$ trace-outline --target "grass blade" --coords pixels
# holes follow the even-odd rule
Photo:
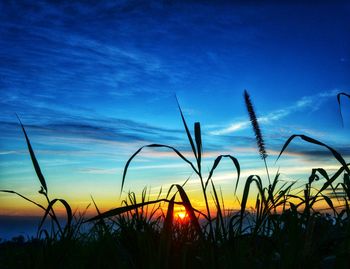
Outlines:
[[[99,220],[105,218],[117,216],[129,211],[134,210],[140,207],[142,207],[146,205],[162,202],[168,200],[162,199],[158,199],[160,200],[149,201],[141,203],[138,203],[117,208],[109,210],[100,214],[85,221],[83,222],[89,222]]]
[[[40,231],[44,222],[49,214],[53,220],[54,220],[62,236],[63,234],[63,232],[60,224],[55,214],[50,214],[51,213],[49,212],[53,210],[53,207],[56,202],[61,202],[65,208],[66,209],[67,219],[65,230],[69,230],[71,226],[72,219],[73,217],[71,208],[67,202],[63,199],[53,199],[49,204],[45,211],[45,213],[42,219],[38,228],[38,231]]]
[[[333,190],[332,183],[344,172],[345,168],[343,165],[342,167],[340,167],[336,173],[330,178],[326,181],[322,187],[318,192],[317,195],[324,191],[325,190],[329,187],[331,186]],[[350,163],[346,164],[347,168],[348,167],[350,166]]]
[[[199,222],[194,212],[195,212],[187,195],[181,185],[176,184],[173,186],[176,186],[178,190],[184,206],[192,224],[199,235],[202,236],[202,232],[200,227]]]
[[[213,174],[215,169],[216,169],[220,162],[222,158],[230,158],[235,166],[235,167],[237,171],[237,179],[235,187],[235,194],[237,189],[240,177],[240,165],[238,159],[230,155],[221,155],[216,158],[212,167],[209,173],[208,178],[205,185],[205,189],[206,189],[209,182]]]
[[[99,215],[100,217],[101,213],[92,195],[90,195],[91,198],[95,207],[98,217]],[[101,224],[103,228],[104,231],[107,231],[108,229],[106,224],[103,218],[102,217],[99,221],[99,224]]]
[[[265,203],[264,194],[264,190],[263,190],[261,178],[257,175],[252,175],[247,178],[244,189],[242,198],[240,216],[240,231],[242,228],[243,222],[243,218],[245,211],[248,198],[250,189],[250,186],[252,182],[255,182],[257,186],[259,192],[261,196],[262,202]]]
[[[32,200],[26,197],[21,194],[14,191],[8,190],[0,190],[0,192],[15,194],[28,201],[34,204],[45,211],[46,210],[45,207],[40,204],[39,204]]]
[[[327,172],[322,168],[313,168],[311,174],[309,178],[309,184],[310,184],[314,181],[318,181],[319,179],[319,175],[318,177],[317,172],[323,176],[328,182],[330,179]]]
[[[333,213],[336,215],[337,212],[334,206],[332,201],[328,196],[324,195],[322,195],[323,198],[331,209],[332,209]]]
[[[345,161],[341,155],[335,150],[329,146],[317,140],[312,138],[305,135],[300,135],[294,134],[287,140],[282,148],[281,152],[280,152],[276,161],[277,162],[280,157],[290,143],[294,138],[299,137],[303,140],[310,143],[322,146],[328,149],[333,155],[338,162],[341,163],[347,173],[350,173],[350,170],[347,165]]]
[[[17,117],[19,121],[26,140],[27,145],[30,155],[32,162],[36,172],[38,178],[42,186],[46,192],[48,191],[45,179],[41,171],[40,167],[33,150],[31,144],[24,127],[18,115],[16,114]]]
[[[129,166],[131,162],[135,157],[136,155],[140,153],[142,149],[147,147],[152,148],[156,147],[157,148],[161,147],[166,148],[168,148],[172,150],[183,160],[190,165],[193,170],[198,174],[199,173],[193,164],[185,157],[175,148],[167,145],[155,144],[149,144],[151,145],[147,145],[140,148],[130,157],[126,164],[124,168],[122,181],[121,190],[122,193],[123,189],[127,172]]]
[[[340,114],[342,125],[343,127],[344,125],[343,118],[341,108],[341,104],[340,99],[341,95],[345,96],[349,98],[350,98],[350,95],[346,93],[342,92],[343,93],[339,93],[337,94],[337,98],[339,109]]]
[[[220,221],[221,225],[223,238],[225,238],[226,234],[225,224],[223,218],[222,210],[220,205],[220,201],[218,196],[217,193],[215,186],[212,180],[211,181],[212,188],[213,190],[214,198],[217,209],[217,217]]]
[[[197,164],[199,172],[201,171],[201,164],[202,148],[201,131],[200,127],[200,123],[198,122],[197,122],[194,124],[195,138],[197,149]]]
[[[187,136],[191,146],[193,152],[196,159],[197,159],[197,155],[195,146],[191,135],[186,122],[182,111],[178,101],[177,97],[175,96],[177,103],[181,116],[185,129]]]
[[[172,229],[172,225],[174,217],[174,202],[176,194],[175,193],[171,199],[168,204],[167,213],[167,214],[164,221],[163,228],[164,233],[166,234],[170,233]]]

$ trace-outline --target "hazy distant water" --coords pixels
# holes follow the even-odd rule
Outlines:
[[[42,218],[41,216],[8,216],[0,215],[0,239],[5,240],[9,240],[15,237],[22,235],[26,240],[32,237],[36,237],[37,233],[37,229],[39,225]],[[87,223],[82,225],[80,231],[83,232],[87,232],[91,227],[91,225]],[[47,219],[43,226],[46,230],[50,231],[50,227],[51,222]],[[65,224],[64,219],[61,223],[63,227]]]
[[[37,233],[37,229],[41,221],[42,217],[40,216],[8,216],[0,215],[0,238],[3,240],[9,240],[15,237],[22,235],[26,240],[32,237],[36,237]],[[46,220],[42,227],[50,231],[50,220]],[[64,225],[64,222],[61,224]]]
[[[4,240],[8,240],[16,236],[22,235],[26,238],[29,237],[36,236],[37,228],[41,220],[41,217],[35,216],[1,216],[0,214],[0,238]]]

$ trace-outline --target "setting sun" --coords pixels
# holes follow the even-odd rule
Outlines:
[[[184,212],[181,212],[177,213],[178,218],[182,220],[185,219],[186,215],[186,213]]]

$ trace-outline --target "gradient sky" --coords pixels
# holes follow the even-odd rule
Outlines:
[[[25,126],[46,179],[51,197],[63,198],[81,211],[91,202],[90,195],[94,197],[99,206],[104,209],[119,206],[122,171],[128,157],[141,146],[151,143],[162,143],[174,146],[192,158],[175,99],[176,94],[191,130],[194,122],[201,121],[205,156],[203,167],[207,172],[217,154],[231,154],[239,159],[242,169],[242,183],[249,174],[259,174],[266,180],[263,163],[259,157],[243,99],[243,90],[248,89],[258,114],[267,149],[270,173],[274,175],[279,168],[283,180],[299,180],[296,186],[304,185],[312,168],[323,167],[330,173],[340,166],[325,149],[295,140],[286,154],[275,164],[276,157],[287,138],[293,134],[304,134],[327,143],[342,153],[345,159],[349,161],[350,102],[343,98],[344,128],[342,128],[336,97],[337,92],[350,92],[350,4],[343,2],[300,4],[262,4],[216,1],[168,1],[84,1],[72,3],[68,1],[0,1],[0,189],[15,190],[37,201],[43,201],[38,192],[40,185],[35,174],[20,127],[15,115],[17,113]],[[124,191],[132,190],[139,194],[144,186],[151,188],[151,195],[158,193],[161,185],[165,191],[173,183],[183,183],[191,174],[191,169],[168,150],[146,150],[131,164]],[[27,215],[40,213],[33,206],[11,194],[0,194],[0,215]],[[226,160],[219,168],[213,179],[223,190],[225,201],[232,206],[236,173],[231,164]],[[203,205],[198,178],[192,176],[186,187],[196,207]]]

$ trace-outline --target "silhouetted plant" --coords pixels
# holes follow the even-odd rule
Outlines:
[[[269,184],[271,184],[266,159],[268,156],[265,147],[265,145],[264,141],[258,121],[254,108],[247,90],[245,90],[244,93],[244,98],[247,110],[249,115],[250,121],[252,125],[256,140],[260,156],[264,162],[269,182]]]

